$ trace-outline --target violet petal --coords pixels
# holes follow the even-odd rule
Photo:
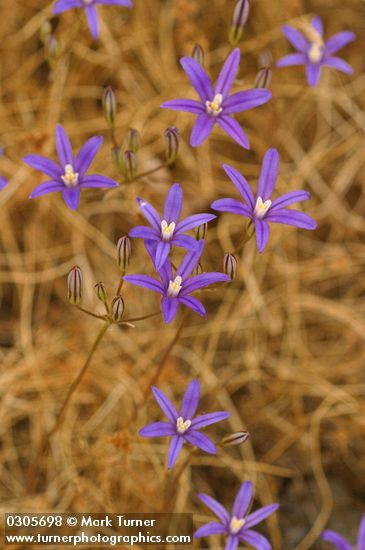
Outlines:
[[[214,94],[220,94],[224,97],[228,95],[236,77],[240,61],[240,52],[239,48],[235,48],[226,60],[221,70],[216,83]]]
[[[235,199],[227,198],[222,199],[218,199],[212,203],[211,208],[218,211],[227,212],[243,216],[250,218],[252,217],[252,210],[248,206],[243,204],[239,201]]]
[[[266,246],[269,238],[270,230],[269,225],[266,221],[262,220],[255,219],[254,221],[257,247],[260,254],[261,253],[262,253]]]
[[[171,441],[169,448],[168,459],[168,469],[171,469],[173,467],[180,452],[184,443],[184,438],[180,436],[174,436]]]
[[[38,197],[49,193],[62,191],[66,188],[63,184],[58,181],[46,181],[37,186],[31,193],[29,197],[30,199]]]
[[[168,397],[160,390],[156,387],[152,386],[152,390],[155,398],[158,404],[169,420],[175,425],[179,415],[176,409]]]
[[[176,429],[171,423],[161,422],[154,422],[144,427],[139,431],[139,435],[143,437],[158,437],[171,436],[176,435]]]
[[[47,158],[40,155],[34,154],[30,154],[23,158],[24,162],[33,168],[42,172],[50,177],[55,180],[59,179],[63,172],[62,168],[58,164],[51,160]]]
[[[223,115],[217,117],[217,121],[220,127],[236,141],[240,145],[247,150],[250,147],[248,139],[245,133],[239,124],[236,120],[229,116],[221,116]]]
[[[190,57],[184,57],[180,59],[180,63],[185,71],[191,83],[197,92],[201,99],[204,104],[208,100],[212,100],[214,95],[213,91],[213,87],[210,79],[208,75],[202,66],[196,61]]]
[[[181,406],[180,411],[180,416],[185,420],[191,420],[195,413],[199,403],[200,395],[200,383],[196,380],[192,380],[188,386],[183,397]]]
[[[187,112],[193,113],[198,115],[205,112],[205,109],[201,102],[196,100],[184,99],[177,99],[175,100],[170,100],[161,104],[160,107],[163,108],[167,108],[178,111]]]
[[[225,411],[217,411],[217,412],[205,414],[198,416],[192,420],[191,427],[195,429],[201,429],[201,428],[226,419],[230,416],[230,413]]]
[[[248,183],[244,176],[234,168],[224,163],[222,166],[228,176],[246,203],[254,210],[255,204],[254,196]]]
[[[279,507],[279,504],[272,504],[263,507],[254,512],[247,516],[245,523],[245,529],[248,528],[252,527],[256,525],[261,522],[276,511]]]
[[[177,223],[181,213],[183,197],[182,189],[180,185],[176,183],[171,187],[169,191],[166,199],[164,208],[163,219],[169,224],[172,222]]]
[[[196,430],[190,429],[184,434],[185,438],[189,443],[210,454],[216,454],[217,450],[215,445],[208,436]]]
[[[72,188],[68,189],[63,187],[63,192],[62,190],[64,200],[67,205],[70,209],[75,210],[78,208],[80,197],[80,189],[81,188],[77,187],[76,188]]]
[[[223,108],[224,114],[233,114],[252,109],[268,102],[272,96],[271,91],[264,89],[253,89],[236,93],[227,98],[223,104]]]
[[[165,291],[161,283],[155,279],[149,276],[142,274],[138,274],[134,275],[127,275],[122,278],[134,285],[149,289],[164,295]]]
[[[284,34],[293,47],[303,53],[307,52],[309,45],[309,43],[302,33],[294,28],[287,25],[282,26],[282,30]]]
[[[326,54],[332,55],[336,53],[345,46],[349,43],[355,40],[356,36],[353,32],[349,31],[344,31],[338,33],[333,36],[326,42],[325,47]]]
[[[142,213],[152,226],[160,233],[161,233],[161,219],[154,207],[147,202],[140,198],[137,198],[137,202]]]
[[[171,298],[163,297],[162,300],[161,304],[164,320],[165,323],[168,324],[173,321],[177,313],[179,304],[179,300],[176,298]]]
[[[265,154],[263,161],[261,170],[258,182],[257,197],[261,197],[264,202],[270,198],[273,192],[276,182],[278,175],[279,161],[279,157],[278,152],[275,148],[270,148]]]
[[[190,139],[190,144],[192,147],[196,147],[205,141],[211,132],[215,122],[215,118],[208,115],[204,113],[205,114],[200,114],[197,118],[192,131]]]
[[[284,224],[310,230],[316,229],[317,225],[316,223],[310,216],[303,212],[292,209],[278,209],[273,212],[269,211],[264,220],[276,223]]]
[[[216,500],[209,495],[202,493],[197,494],[197,496],[223,523],[227,527],[230,521],[230,517],[226,509]]]
[[[194,534],[194,538],[200,538],[218,534],[222,534],[226,532],[226,527],[222,523],[216,522],[211,522],[204,525],[197,530]]]
[[[68,137],[64,129],[61,124],[57,124],[56,129],[56,144],[58,155],[63,169],[66,164],[71,164],[69,165],[74,166],[74,160],[70,142]]]
[[[85,11],[88,24],[92,37],[96,40],[98,39],[99,35],[99,24],[96,6],[95,5],[91,5],[89,6],[85,6]]]
[[[99,136],[95,136],[86,141],[86,142],[81,148],[75,160],[75,171],[79,173],[80,180],[82,178],[88,169],[93,160],[100,148],[103,142],[103,137]]]

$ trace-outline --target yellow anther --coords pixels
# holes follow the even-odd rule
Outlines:
[[[223,98],[222,94],[216,94],[213,100],[214,101],[206,101],[206,107],[207,113],[213,116],[215,116],[219,115],[222,111],[223,110],[221,106],[223,99]]]
[[[66,164],[65,167],[65,171],[64,175],[60,176],[65,185],[70,188],[75,187],[77,186],[79,177],[79,173],[75,172],[74,171],[73,166],[70,164]]]
[[[256,218],[261,219],[265,216],[270,207],[272,203],[272,201],[271,200],[267,200],[264,202],[261,197],[258,197],[257,200],[255,207],[254,214]]]
[[[177,275],[173,281],[169,280],[169,286],[167,292],[167,296],[170,297],[176,297],[179,293],[182,287],[182,277]]]
[[[176,425],[178,434],[182,435],[183,434],[188,430],[191,425],[191,420],[185,420],[181,417],[179,417],[176,422]]]
[[[167,224],[166,220],[162,220],[161,225],[161,231],[162,237],[165,242],[169,242],[173,236],[176,225],[173,221],[169,224]]]
[[[241,518],[242,519],[239,519],[234,516],[235,517],[232,517],[230,524],[230,530],[231,534],[237,534],[241,528],[242,528],[245,523],[245,519]]]

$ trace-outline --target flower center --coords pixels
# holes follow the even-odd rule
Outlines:
[[[255,217],[259,219],[263,219],[270,207],[272,203],[272,201],[267,199],[264,203],[261,197],[258,197],[254,211],[254,213]]]
[[[173,235],[176,225],[173,221],[168,225],[166,221],[167,220],[162,220],[161,225],[161,232],[162,238],[164,242],[168,242],[172,239]]]
[[[73,166],[70,164],[66,164],[65,167],[65,171],[64,175],[61,176],[61,178],[64,183],[68,188],[72,188],[77,186],[79,177],[79,173],[75,172],[74,171]]]
[[[218,116],[222,111],[223,110],[221,106],[223,99],[223,98],[222,94],[216,94],[213,100],[214,101],[206,101],[206,110],[209,115],[214,116]]]
[[[167,292],[167,296],[171,298],[172,297],[176,297],[179,293],[182,287],[182,277],[177,275],[173,281],[170,280]]]
[[[179,417],[176,422],[176,426],[178,434],[182,435],[183,434],[188,430],[191,425],[191,420],[185,420],[181,417]]]
[[[86,6],[90,5],[95,1],[93,0],[83,0],[84,5],[86,5]]]
[[[323,54],[323,46],[321,43],[317,42],[313,42],[308,52],[308,56],[311,62],[316,63],[320,62],[322,60]]]
[[[245,519],[241,518],[242,519],[239,519],[234,516],[233,516],[230,522],[230,533],[234,535],[238,533],[245,523]]]

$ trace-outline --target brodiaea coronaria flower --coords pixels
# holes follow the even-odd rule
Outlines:
[[[157,270],[161,268],[169,254],[172,245],[182,247],[188,250],[196,250],[198,246],[197,242],[194,238],[183,233],[195,227],[206,223],[215,218],[217,216],[210,214],[199,214],[193,215],[179,222],[183,198],[182,189],[179,184],[174,184],[169,191],[166,200],[162,220],[152,205],[138,197],[137,201],[142,213],[149,222],[152,227],[142,226],[138,226],[134,228],[129,232],[129,236],[134,237],[141,238],[155,242],[156,246],[156,255],[153,259]]]
[[[346,539],[336,532],[331,530],[325,530],[321,536],[322,539],[333,544],[339,550],[352,550],[352,546]],[[362,517],[359,528],[357,540],[357,550],[365,550],[365,513]]]
[[[245,178],[235,169],[227,165],[222,165],[225,171],[241,195],[244,202],[229,198],[220,199],[213,202],[211,206],[215,210],[237,214],[249,218],[253,223],[255,228],[257,247],[260,253],[264,250],[269,238],[269,222],[285,224],[305,229],[316,229],[316,223],[311,217],[301,211],[285,208],[295,202],[303,201],[310,198],[310,194],[305,191],[291,191],[272,201],[271,196],[275,186],[278,174],[279,156],[276,149],[270,149],[265,153],[255,198]]]
[[[0,189],[2,189],[7,185],[8,181],[7,179],[2,176],[0,176]],[[4,149],[0,148],[0,156],[4,155],[3,154],[3,150]]]
[[[99,136],[93,137],[88,140],[79,151],[78,155],[74,158],[69,140],[62,126],[58,124],[56,130],[56,143],[60,166],[51,160],[36,154],[32,154],[25,156],[23,160],[30,166],[44,173],[51,178],[51,179],[37,186],[32,192],[29,198],[33,198],[53,192],[62,192],[64,200],[69,207],[75,211],[78,207],[81,189],[90,188],[109,188],[119,185],[111,179],[98,174],[86,175],[86,172],[102,144],[103,138]]]
[[[231,115],[253,108],[268,102],[272,95],[269,90],[259,89],[252,89],[239,92],[229,96],[233,84],[238,70],[240,59],[240,51],[237,47],[226,60],[218,78],[214,89],[210,78],[202,66],[191,57],[182,57],[180,62],[200,98],[200,101],[188,99],[178,99],[165,102],[160,107],[181,111],[190,112],[198,116],[190,138],[190,144],[194,147],[204,142],[211,132],[215,123],[216,123],[244,148],[249,148],[249,143],[247,137],[239,124]]]
[[[53,10],[53,14],[58,14],[70,9],[77,8],[83,8],[86,15],[89,28],[93,38],[98,40],[99,32],[99,26],[96,5],[116,5],[131,8],[133,7],[131,0],[57,0]]]
[[[308,84],[311,86],[316,86],[319,80],[322,67],[325,66],[331,67],[348,74],[352,74],[353,70],[350,65],[340,58],[334,55],[342,48],[355,39],[354,33],[349,31],[340,32],[331,37],[328,41],[324,41],[323,34],[323,26],[321,18],[317,16],[312,19],[311,24],[302,24],[303,33],[299,30],[287,25],[283,25],[282,29],[287,39],[298,52],[284,57],[277,62],[277,67],[284,67],[298,65],[305,65]]]
[[[198,250],[187,252],[176,272],[174,276],[169,258],[167,259],[163,266],[158,272],[161,282],[154,278],[146,275],[128,275],[123,278],[130,283],[155,291],[162,296],[161,305],[165,323],[170,323],[176,316],[179,304],[183,304],[198,314],[206,318],[206,312],[203,306],[199,300],[191,295],[192,292],[214,283],[230,281],[229,277],[223,273],[215,272],[202,273],[192,277],[190,275],[196,267],[198,263],[204,247],[204,240],[198,241]],[[151,258],[155,258],[155,244],[146,240],[146,246],[150,254]]]
[[[168,422],[156,422],[146,426],[139,431],[140,435],[144,437],[172,437],[171,442],[169,447],[168,464],[169,469],[173,467],[184,443],[187,442],[197,447],[210,454],[216,454],[216,445],[206,436],[198,431],[204,427],[228,418],[230,413],[223,411],[205,414],[193,418],[198,407],[200,396],[200,385],[197,380],[193,380],[189,385],[184,395],[179,413],[177,411],[174,406],[164,393],[154,386],[152,389],[156,400],[162,410],[168,418]]]
[[[225,550],[235,550],[241,541],[252,546],[258,550],[271,550],[271,545],[267,539],[262,535],[250,529],[256,525],[277,510],[280,504],[272,504],[259,509],[254,512],[249,514],[253,498],[253,486],[251,482],[247,481],[242,484],[234,502],[231,515],[218,501],[206,494],[198,494],[198,498],[207,506],[210,508],[220,521],[211,522],[199,528],[194,535],[195,539],[212,535],[223,534],[227,534],[227,539]]]

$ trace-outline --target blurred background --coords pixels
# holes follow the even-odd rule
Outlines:
[[[227,38],[235,0],[135,0],[133,10],[110,6],[99,7],[100,41],[93,43],[82,10],[72,10],[51,18],[52,3],[38,0],[11,3],[1,0],[0,145],[4,147],[0,173],[11,181],[1,193],[0,270],[0,442],[0,511],[149,512],[194,512],[196,527],[213,518],[194,495],[206,491],[229,508],[241,482],[250,478],[256,485],[255,507],[280,501],[280,511],[256,529],[270,537],[274,549],[295,550],[330,548],[317,540],[324,527],[333,527],[354,542],[361,514],[365,512],[365,426],[364,179],[365,77],[364,70],[365,2],[358,0],[275,1],[255,0],[239,46],[243,55],[234,91],[254,87],[260,51],[269,49],[275,61],[293,50],[280,31],[281,24],[317,14],[323,17],[326,38],[342,30],[353,30],[358,38],[339,54],[356,69],[353,78],[325,69],[318,89],[308,89],[302,67],[273,70],[271,102],[237,117],[250,138],[251,150],[246,152],[217,128],[206,143],[194,150],[188,144],[194,116],[158,108],[162,101],[179,97],[196,97],[177,60],[199,43],[206,52],[205,65],[214,79],[230,50]],[[99,314],[104,312],[94,293],[94,284],[103,280],[111,299],[121,277],[116,262],[116,242],[141,220],[135,198],[140,195],[161,210],[170,184],[180,182],[184,190],[184,215],[207,211],[215,198],[237,195],[220,166],[225,162],[243,172],[255,191],[263,155],[270,146],[278,148],[281,160],[277,194],[304,188],[313,196],[302,208],[319,222],[315,232],[273,225],[269,245],[260,256],[252,239],[239,254],[236,281],[200,295],[208,311],[208,322],[189,312],[185,324],[160,373],[158,386],[178,405],[190,379],[198,378],[203,388],[199,413],[224,409],[231,412],[231,418],[205,430],[217,443],[222,436],[241,429],[250,431],[250,440],[243,446],[220,449],[216,458],[198,452],[181,472],[189,452],[185,448],[174,471],[167,472],[167,440],[144,440],[136,434],[144,424],[164,418],[147,389],[181,323],[181,315],[166,327],[160,316],[136,324],[136,328],[110,328],[99,346],[87,372],[70,403],[63,424],[46,450],[39,455],[42,438],[51,429],[70,386],[84,363],[100,327],[100,321],[83,314],[67,302],[66,276],[75,263],[84,272],[83,306]],[[116,179],[122,185],[114,191],[85,190],[77,213],[68,209],[58,193],[27,201],[32,189],[47,178],[22,163],[23,155],[34,152],[55,159],[55,123],[62,122],[76,151],[93,134],[106,137],[91,170]],[[137,155],[139,174],[156,168],[164,162],[164,129],[174,124],[181,132],[180,156],[173,167],[163,167],[150,175],[127,183],[112,164],[110,135],[102,112],[101,99],[105,86],[113,86],[118,102],[116,138],[123,148],[128,128],[139,129],[143,144]],[[207,271],[222,270],[223,254],[234,249],[243,237],[244,219],[223,213],[209,228],[201,267]],[[160,309],[156,294],[125,284],[123,290],[127,317],[143,316]],[[134,240],[130,273],[152,273],[151,263],[141,242]],[[47,52],[39,35],[49,19],[60,55]],[[199,541],[197,548],[223,548],[218,537]]]

